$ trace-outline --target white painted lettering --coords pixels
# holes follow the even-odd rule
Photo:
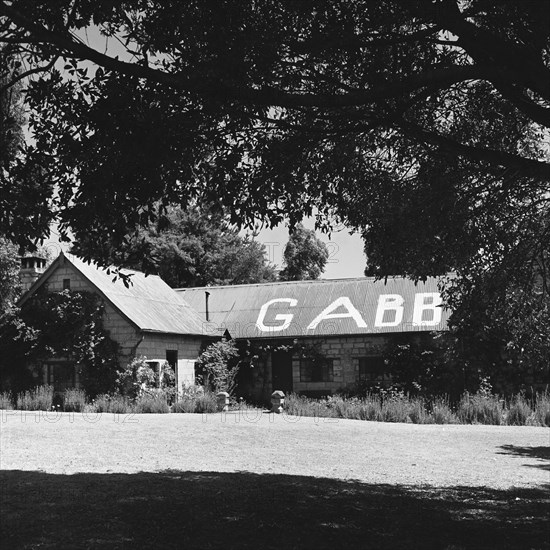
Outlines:
[[[377,310],[375,320],[375,327],[393,327],[397,326],[402,322],[404,310],[403,306],[404,300],[402,296],[398,294],[383,294],[379,296]],[[393,319],[387,321],[388,315],[384,321],[384,319],[386,312],[394,312]]]
[[[413,316],[413,326],[436,326],[441,322],[442,312],[442,300],[440,294],[436,292],[431,293],[416,293],[415,298]],[[425,312],[431,312],[427,314],[430,318],[426,319]]]
[[[266,314],[269,307],[273,304],[280,302],[289,304],[289,307],[295,307],[297,304],[297,299],[281,298],[279,299],[273,299],[264,304],[261,308],[256,323],[256,328],[263,332],[273,332],[286,330],[290,325],[293,318],[293,314],[278,314],[274,316],[275,321],[282,321],[282,325],[272,326],[266,326],[264,323]]]
[[[348,297],[340,297],[332,303],[326,308],[311,322],[307,328],[307,330],[312,330],[316,328],[322,320],[330,319],[353,318],[359,328],[367,328],[367,325],[359,312],[353,305]],[[330,313],[342,306],[347,309],[347,312],[341,313]]]

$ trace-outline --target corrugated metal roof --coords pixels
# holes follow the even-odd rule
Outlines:
[[[445,330],[449,312],[440,306],[441,301],[437,278],[430,278],[424,283],[396,277],[385,281],[368,278],[308,281],[177,289],[187,302],[206,319],[206,301],[205,292],[209,292],[209,325],[205,328],[213,334],[218,334],[227,329],[234,338],[289,337],[346,334],[371,334]]]
[[[189,305],[181,294],[176,292],[159,277],[154,275],[147,276],[140,272],[123,269],[122,273],[131,274],[131,283],[127,288],[119,277],[113,282],[114,275],[92,263],[88,264],[72,254],[64,254],[65,260],[69,262],[87,279],[125,316],[141,330],[178,334],[203,335],[203,320],[193,308]]]

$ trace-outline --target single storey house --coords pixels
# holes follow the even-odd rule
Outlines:
[[[168,361],[175,369],[178,387],[195,382],[195,362],[202,349],[209,343],[225,335],[247,344],[254,357],[253,368],[243,369],[238,393],[254,400],[266,400],[274,390],[292,391],[316,395],[332,393],[357,381],[385,382],[386,376],[382,356],[385,348],[396,336],[414,339],[429,332],[445,330],[449,312],[443,308],[437,280],[433,278],[418,284],[403,278],[392,278],[382,282],[367,278],[289,282],[180,289],[172,289],[158,277],[128,270],[122,271],[131,276],[129,286],[93,263],[87,263],[70,254],[63,253],[46,269],[27,258],[24,265],[27,281],[31,265],[39,266],[35,280],[20,301],[22,306],[39,288],[45,287],[52,292],[70,289],[97,293],[104,301],[104,326],[119,345],[121,366],[139,355]],[[78,386],[77,368],[62,358],[43,364],[43,382],[59,387]]]
[[[107,271],[92,263],[86,263],[74,255],[62,252],[47,269],[37,269],[35,280],[20,300],[21,307],[39,289],[45,287],[51,292],[66,290],[87,291],[99,295],[104,301],[104,327],[119,345],[119,361],[122,366],[134,357],[142,355],[150,359],[167,360],[175,370],[178,387],[195,381],[195,362],[200,352],[204,337],[203,322],[198,313],[185,302],[183,296],[173,291],[160,277],[129,270],[121,270],[130,277],[131,284],[126,286],[121,278],[116,278]],[[56,358],[43,364],[43,382],[60,390],[70,386],[79,388],[78,369],[65,358]],[[37,263],[26,257],[24,266],[27,283],[30,277],[29,266],[44,267]]]

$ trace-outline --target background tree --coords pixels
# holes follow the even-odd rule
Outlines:
[[[119,252],[115,260],[115,264],[157,274],[172,287],[184,287],[212,285],[258,283],[276,280],[277,275],[276,268],[267,261],[265,246],[247,237],[242,237],[234,226],[230,224],[222,212],[211,207],[192,206],[186,209],[171,207],[157,217],[156,222],[150,222],[147,228],[141,229],[132,237],[128,237],[126,244]],[[73,246],[72,252],[79,254],[91,244],[86,240],[76,242]]]
[[[302,224],[298,224],[290,234],[289,240],[284,249],[283,255],[285,266],[279,273],[279,279],[283,281],[313,280],[318,279],[323,272],[329,256],[328,248],[321,240],[317,238],[314,231],[304,228]]]

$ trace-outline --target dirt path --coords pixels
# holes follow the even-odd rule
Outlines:
[[[247,472],[319,477],[375,483],[441,487],[472,486],[498,489],[548,487],[550,483],[550,432],[549,428],[469,425],[424,425],[375,423],[349,420],[301,418],[254,413],[218,415],[150,415],[116,416],[109,414],[87,417],[79,414],[27,413],[16,411],[0,411],[0,470],[31,470],[54,474],[155,472],[169,470],[215,472]]]

